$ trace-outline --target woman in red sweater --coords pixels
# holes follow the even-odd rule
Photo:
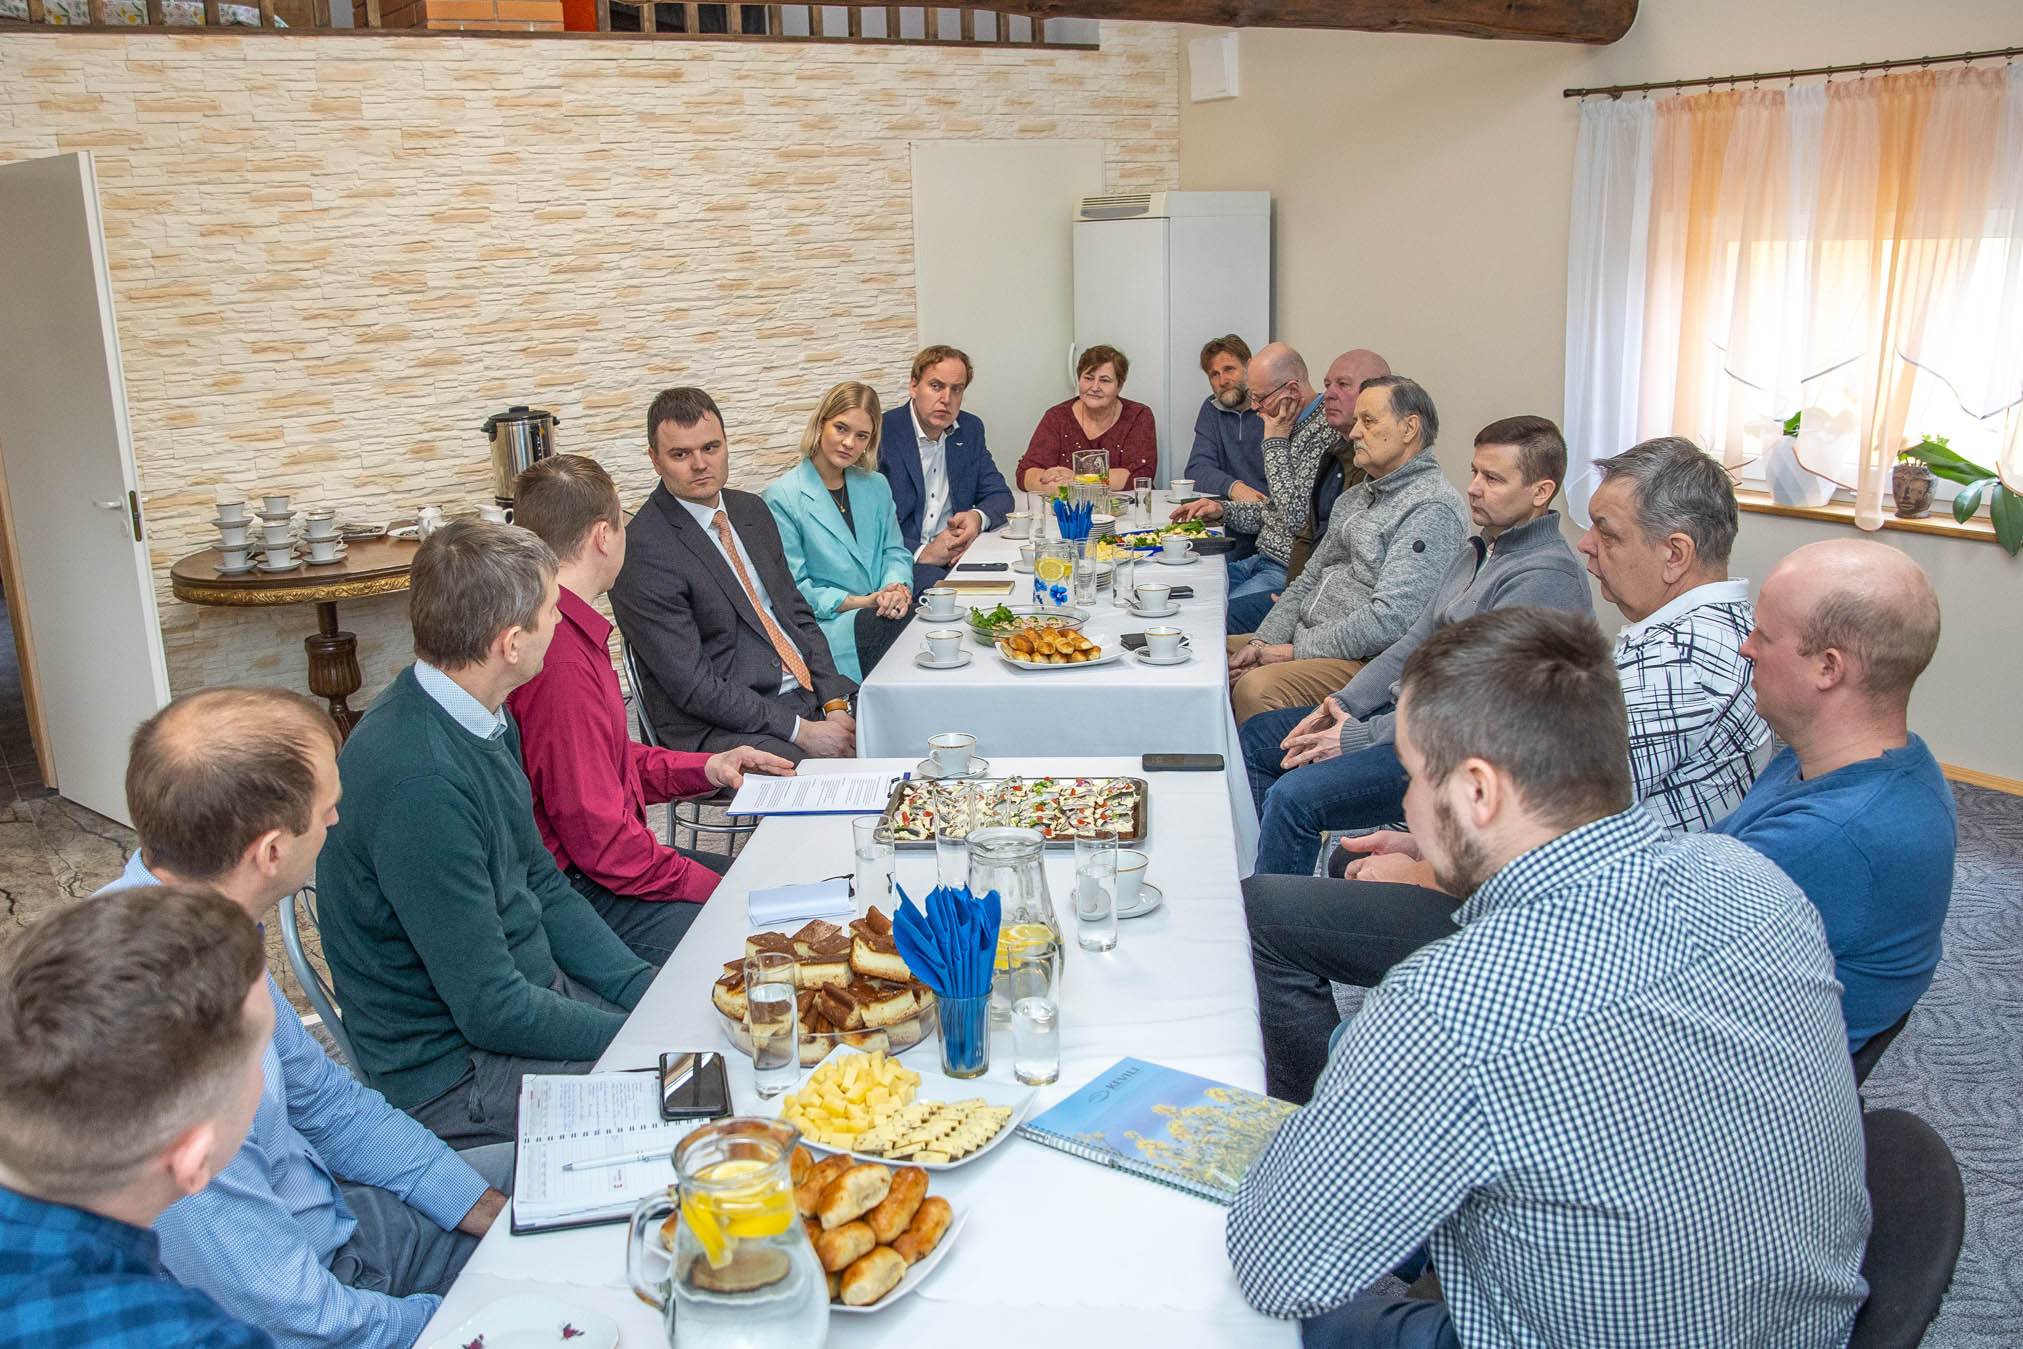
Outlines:
[[[1120,397],[1130,364],[1124,354],[1111,346],[1099,345],[1084,350],[1077,364],[1079,395],[1045,411],[1016,469],[1017,480],[1025,491],[1048,491],[1073,480],[1072,454],[1093,449],[1109,451],[1111,489],[1130,489],[1134,477],[1152,478],[1156,473],[1157,449],[1154,413],[1148,406]]]

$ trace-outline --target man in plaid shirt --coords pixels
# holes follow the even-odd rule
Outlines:
[[[1470,617],[1427,639],[1403,670],[1396,748],[1412,780],[1404,804],[1412,835],[1441,888],[1463,898],[1454,932],[1396,965],[1345,1029],[1309,1103],[1289,1120],[1243,1181],[1227,1219],[1227,1250],[1248,1300],[1266,1314],[1303,1318],[1306,1346],[1780,1345],[1781,1349],[1838,1349],[1867,1291],[1859,1272],[1869,1226],[1860,1111],[1844,1040],[1832,958],[1816,909],[1762,856],[1720,835],[1671,836],[1632,802],[1627,721],[1608,645],[1589,618],[1519,606]],[[1444,1299],[1357,1293],[1423,1251],[1436,1270]]]
[[[0,960],[0,1346],[273,1349],[270,1336],[227,1315],[207,1294],[175,1282],[163,1268],[149,1224],[174,1201],[199,1191],[237,1154],[261,1098],[263,1054],[275,1019],[265,980],[264,944],[252,917],[210,889],[172,886],[111,892],[47,917],[13,938]]]

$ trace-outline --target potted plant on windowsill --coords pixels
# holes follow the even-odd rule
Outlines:
[[[2013,557],[2023,550],[2023,495],[2009,488],[1996,472],[1951,451],[1946,437],[1930,437],[1899,452],[1893,482],[1899,516],[1907,517],[1904,508],[1907,495],[1915,495],[1916,485],[1907,481],[1906,470],[1923,470],[1926,509],[1918,514],[1929,513],[1930,477],[1944,478],[1960,487],[1953,503],[1953,515],[1962,525],[1971,519],[1986,500],[1998,543]]]

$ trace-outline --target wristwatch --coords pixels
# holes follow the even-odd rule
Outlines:
[[[850,705],[848,698],[834,698],[824,703],[821,710],[826,714],[838,711],[847,711]]]

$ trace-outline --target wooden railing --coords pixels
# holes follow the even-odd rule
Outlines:
[[[1045,19],[1007,11],[954,7],[693,3],[658,0],[0,0],[0,33],[36,29],[132,30],[260,29],[298,33],[525,32],[574,35],[595,33],[753,40],[880,42],[1086,48],[1097,46],[1097,21],[1085,19]]]

